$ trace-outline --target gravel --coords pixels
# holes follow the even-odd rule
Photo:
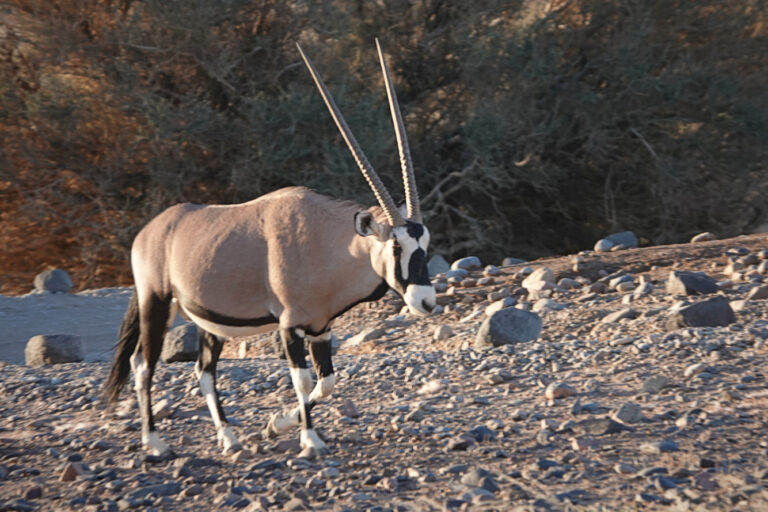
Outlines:
[[[153,398],[167,413],[156,425],[176,454],[176,460],[145,457],[141,449],[137,405],[128,389],[117,407],[106,409],[98,398],[109,367],[105,362],[79,362],[37,367],[0,363],[0,510],[418,510],[561,510],[661,509],[762,510],[768,508],[768,453],[766,409],[768,405],[768,300],[749,300],[728,325],[668,328],[667,321],[679,298],[667,293],[664,284],[673,264],[676,270],[706,271],[717,280],[728,261],[722,250],[709,256],[696,259],[665,258],[656,270],[650,257],[641,258],[648,266],[623,269],[636,276],[647,271],[652,287],[632,301],[633,314],[613,322],[601,322],[603,317],[626,309],[619,292],[606,288],[584,302],[580,287],[546,290],[563,309],[543,313],[541,333],[535,338],[481,351],[472,346],[484,316],[464,322],[459,320],[487,306],[491,292],[518,298],[515,308],[532,307],[516,267],[502,268],[494,284],[445,292],[445,312],[422,320],[400,315],[401,300],[389,296],[374,306],[359,306],[338,319],[335,330],[342,342],[334,361],[338,379],[335,393],[312,410],[314,425],[333,451],[323,459],[298,459],[298,429],[272,439],[262,439],[260,431],[271,414],[296,405],[285,362],[265,352],[268,335],[255,341],[244,359],[223,359],[219,364],[218,385],[224,408],[248,455],[222,456],[207,408],[197,389],[192,362],[160,363],[154,379]],[[543,262],[557,279],[575,279],[585,287],[617,271],[603,263],[644,249],[583,255],[583,274],[573,274],[571,260]],[[721,293],[731,300],[743,300],[754,286],[739,281]],[[378,336],[350,343],[348,339],[366,329],[380,329]],[[451,328],[452,337],[433,336],[439,325]],[[0,302],[3,319],[16,314]],[[721,241],[696,243],[703,251]],[[722,241],[729,248],[748,244]],[[480,268],[466,277],[480,279]],[[234,342],[225,357],[238,352]]]

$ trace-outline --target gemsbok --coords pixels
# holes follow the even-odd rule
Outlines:
[[[414,173],[404,125],[387,66],[377,39],[377,48],[396,136],[405,191],[405,210],[399,209],[355,139],[310,59],[297,47],[342,136],[380,205],[367,208],[353,202],[337,200],[302,187],[286,187],[240,205],[177,204],[158,215],[139,232],[132,245],[131,260],[135,289],[120,329],[115,358],[104,390],[108,401],[116,401],[132,369],[140,412],[142,443],[151,454],[163,456],[173,453],[155,430],[149,390],[166,331],[179,309],[199,327],[199,356],[194,370],[216,428],[218,441],[225,453],[237,451],[243,447],[226,420],[216,389],[216,365],[225,339],[278,329],[299,404],[296,408],[271,416],[263,432],[274,436],[300,424],[302,456],[327,454],[328,448],[313,429],[309,412],[317,401],[330,395],[336,383],[331,358],[331,327],[334,319],[360,302],[379,300],[390,288],[402,296],[411,314],[428,315],[435,306],[435,292],[429,280],[426,255],[430,234],[422,220]],[[315,387],[305,358],[305,337],[318,380]]]

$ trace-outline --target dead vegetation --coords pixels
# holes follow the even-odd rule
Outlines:
[[[334,196],[370,202],[370,194],[330,123],[293,46],[298,40],[323,70],[348,120],[388,186],[396,180],[397,159],[382,96],[372,39],[378,35],[388,52],[405,117],[435,250],[450,258],[472,252],[492,261],[510,254],[528,258],[583,249],[608,232],[630,228],[651,245],[681,241],[704,229],[726,236],[748,232],[766,223],[767,172],[766,7],[763,0],[642,2],[637,0],[519,1],[318,2],[288,3],[271,0],[226,2],[13,0],[0,6],[0,275],[0,292],[26,292],[34,274],[49,266],[62,266],[73,272],[79,288],[128,283],[127,251],[134,233],[152,216],[174,202],[239,202],[285,185],[307,185]]]

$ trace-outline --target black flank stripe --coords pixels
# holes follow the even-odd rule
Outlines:
[[[257,327],[270,324],[277,324],[278,320],[274,315],[270,314],[266,316],[253,318],[240,318],[224,315],[207,309],[196,303],[187,301],[182,301],[180,298],[179,301],[184,309],[193,315],[207,321],[220,325],[235,327]]]

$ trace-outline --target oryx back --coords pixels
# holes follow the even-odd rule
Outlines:
[[[134,274],[138,287],[160,287],[155,292],[161,295],[172,294],[186,315],[205,330],[221,336],[243,336],[274,329],[277,323],[302,326],[309,331],[319,331],[338,313],[372,293],[382,282],[371,268],[370,255],[355,246],[361,242],[354,231],[353,216],[363,208],[355,203],[336,200],[301,187],[293,187],[274,192],[244,204],[206,206],[183,204],[168,209],[149,224],[136,239],[132,253]]]

